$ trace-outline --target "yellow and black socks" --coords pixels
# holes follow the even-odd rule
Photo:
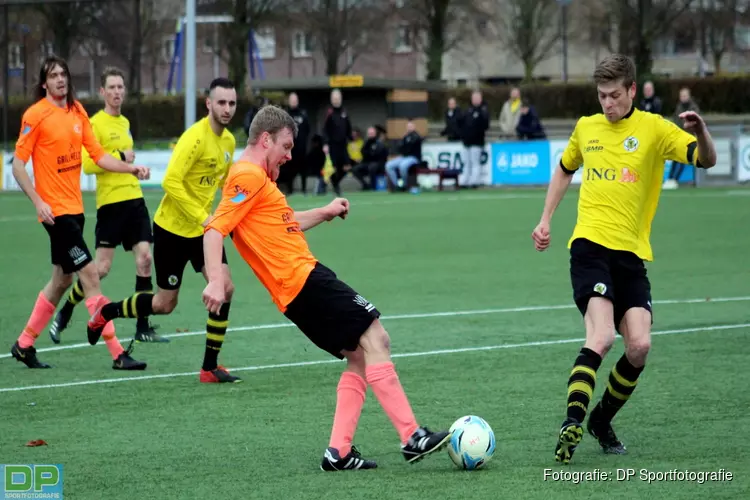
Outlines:
[[[153,290],[151,276],[145,277],[136,275],[135,292],[152,292]],[[139,316],[137,320],[136,327],[137,332],[147,332],[150,328],[149,321],[147,316]]]
[[[607,421],[611,421],[615,415],[629,399],[636,387],[640,375],[645,367],[636,367],[632,365],[624,353],[613,368],[610,374],[607,387],[601,402],[601,417]]]
[[[68,296],[68,298],[61,310],[61,314],[69,318],[72,315],[74,307],[79,303],[85,298],[82,286],[78,279],[73,286]]]
[[[202,369],[206,371],[216,370],[218,363],[218,356],[223,344],[228,324],[228,319],[230,303],[224,303],[221,308],[218,314],[210,313],[207,322],[207,328],[206,345]]]
[[[102,316],[106,321],[110,321],[116,318],[138,318],[147,317],[153,314],[152,301],[154,294],[150,292],[140,292],[122,301],[109,303],[102,308]]]
[[[581,350],[576,360],[569,379],[568,384],[567,418],[572,419],[580,423],[584,421],[590,401],[593,395],[596,381],[596,372],[600,366],[602,359],[600,355],[592,350],[584,347]]]

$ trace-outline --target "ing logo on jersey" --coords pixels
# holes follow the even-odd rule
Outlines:
[[[638,139],[633,136],[628,136],[630,137],[626,138],[623,144],[624,148],[627,152],[634,152],[638,149],[639,145],[639,143]]]

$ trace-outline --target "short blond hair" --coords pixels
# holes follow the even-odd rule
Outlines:
[[[248,144],[255,145],[264,132],[270,134],[275,140],[278,133],[284,129],[288,129],[296,139],[298,129],[297,125],[291,115],[281,108],[275,105],[264,105],[256,114],[253,119],[249,128],[248,137]]]

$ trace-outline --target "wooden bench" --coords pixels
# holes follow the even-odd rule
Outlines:
[[[443,191],[443,181],[446,179],[455,179],[455,189],[459,190],[459,180],[460,170],[456,169],[436,168],[429,168],[426,161],[422,161],[413,168],[414,176],[415,174],[414,184],[416,184],[416,175],[421,174],[427,174],[438,175],[439,177],[438,191]]]

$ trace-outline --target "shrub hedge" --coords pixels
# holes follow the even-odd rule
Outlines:
[[[730,114],[750,113],[750,76],[733,77],[687,78],[654,81],[656,93],[663,101],[665,114],[673,113],[681,87],[689,87],[703,113]],[[520,86],[523,96],[529,98],[542,118],[575,118],[600,111],[594,83],[539,83]],[[184,116],[183,98],[179,96],[144,96],[139,110],[135,98],[127,99],[122,111],[131,121],[134,136],[138,139],[155,139],[176,138],[183,132]],[[458,88],[431,92],[429,100],[430,120],[441,121],[447,100],[451,96],[455,96],[461,106],[466,107],[470,100],[471,88]],[[494,86],[482,88],[485,100],[489,107],[492,118],[496,119],[510,91],[510,86]],[[11,140],[15,140],[16,131],[20,130],[21,116],[31,101],[12,99],[9,111],[9,120]],[[242,119],[251,105],[250,101],[240,98],[234,127],[240,128]],[[91,115],[103,106],[99,99],[81,101]],[[273,102],[281,103],[284,99],[284,94],[276,92],[264,94]],[[200,115],[205,102],[201,97],[196,103]],[[640,86],[637,100],[640,101]]]
[[[750,113],[750,76],[734,77],[688,78],[663,80],[653,79],[656,95],[663,100],[663,114],[672,114],[677,103],[680,89],[684,87],[690,88],[693,97],[703,113],[730,114]],[[602,111],[597,100],[595,84],[591,83],[557,83],[543,83],[520,86],[522,95],[530,100],[542,118],[574,118]],[[462,107],[469,105],[472,89],[462,88],[430,93],[430,113],[432,119],[442,119],[448,97],[454,96]],[[495,86],[482,88],[483,95],[493,118],[497,118],[510,92],[511,86]],[[637,101],[642,100],[641,87],[639,83]]]

